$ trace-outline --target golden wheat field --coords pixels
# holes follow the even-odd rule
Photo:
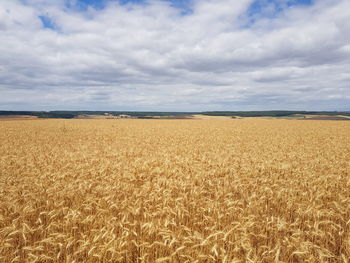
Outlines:
[[[350,122],[281,120],[252,120],[36,120],[0,122],[0,262],[197,262],[350,262]]]

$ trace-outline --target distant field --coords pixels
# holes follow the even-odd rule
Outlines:
[[[261,111],[221,111],[199,112],[151,112],[129,111],[6,111],[0,110],[0,120],[10,116],[22,116],[42,118],[71,119],[123,119],[127,118],[132,119],[205,119],[244,118],[278,118],[293,119],[297,118],[300,119],[305,118],[319,120],[350,120],[350,111],[289,111],[283,110]]]
[[[265,119],[210,119],[203,120],[57,120],[1,121],[0,129],[0,262],[183,262],[349,262],[350,252],[350,121],[312,121]]]
[[[165,113],[162,115],[155,115],[155,113],[152,115],[136,115],[134,116],[130,115],[126,115],[122,118],[118,115],[105,114],[86,114],[76,115],[69,113],[69,114],[41,116],[29,115],[0,115],[0,121],[9,120],[17,120],[40,119],[46,119],[50,118],[67,119],[107,119],[111,120],[111,119],[154,119],[158,120],[171,119],[194,119],[198,120],[219,119],[247,119],[245,118],[253,119],[281,119],[316,120],[333,120],[350,121],[350,116],[346,115],[324,115],[316,114],[312,115],[304,114],[297,114],[278,116],[252,116],[218,115],[192,114],[186,114],[166,115]]]
[[[5,115],[1,116],[0,114],[0,121],[18,120],[30,120],[39,119],[35,116],[21,115]]]

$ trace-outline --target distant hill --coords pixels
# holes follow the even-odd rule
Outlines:
[[[200,114],[210,116],[222,116],[255,117],[285,117],[297,115],[306,115],[325,116],[323,115],[332,116],[336,116],[341,115],[346,116],[350,116],[350,111],[343,111],[345,112],[337,111],[291,111],[275,110],[273,111],[218,111],[196,112],[149,112],[127,111],[0,111],[0,116],[13,115],[22,115],[35,116],[41,118],[62,118],[69,119],[74,118],[81,115],[106,115],[106,114],[114,116],[123,115],[128,115],[137,118],[150,118],[153,116],[162,116],[160,117],[172,116],[172,117],[189,115]]]
[[[21,115],[36,116],[40,118],[65,118],[67,119],[74,118],[81,115],[106,115],[106,114],[114,116],[123,115],[130,115],[128,116],[143,118],[153,116],[176,116],[185,115],[200,114],[193,112],[150,112],[116,111],[0,111],[0,116],[13,115]]]
[[[327,111],[286,111],[277,110],[273,111],[221,111],[203,112],[200,114],[211,116],[229,116],[250,117],[286,117],[294,115],[325,115],[332,116],[339,115],[350,116],[350,112]]]

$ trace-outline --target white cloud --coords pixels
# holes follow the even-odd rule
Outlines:
[[[36,110],[45,109],[176,110],[240,110],[272,109],[349,110],[350,26],[350,2],[346,0],[318,0],[311,6],[291,6],[272,16],[261,13],[255,16],[255,23],[249,23],[247,12],[252,0],[193,0],[191,7],[193,12],[183,16],[180,10],[161,0],[148,1],[147,5],[135,4],[122,5],[111,1],[104,9],[96,10],[91,7],[86,10],[68,8],[62,0],[48,1],[38,0],[25,2],[17,0],[1,0],[0,8],[0,109]],[[39,16],[45,16],[54,24],[55,29],[44,28]]]

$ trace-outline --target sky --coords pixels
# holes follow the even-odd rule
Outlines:
[[[350,0],[344,0],[49,0],[0,0],[0,110],[94,110],[169,111],[287,110],[350,110]]]

